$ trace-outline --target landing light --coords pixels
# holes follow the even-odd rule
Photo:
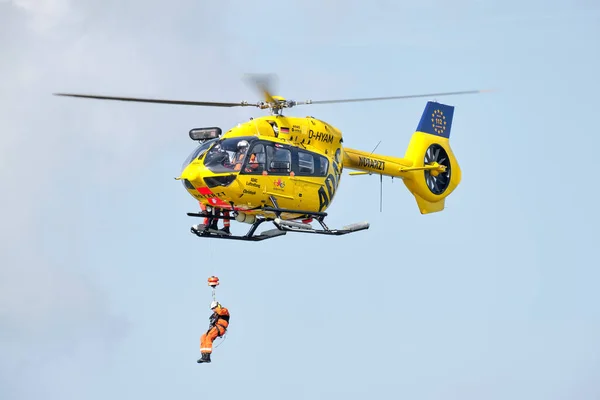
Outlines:
[[[222,132],[221,128],[217,127],[212,127],[208,128],[196,128],[189,131],[189,135],[192,140],[200,141],[204,141],[217,138],[221,136]]]

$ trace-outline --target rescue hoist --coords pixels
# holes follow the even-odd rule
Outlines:
[[[208,278],[208,287],[209,285],[212,289],[212,293],[213,301],[216,301],[216,294],[215,292],[216,288],[219,284],[219,278],[215,276],[212,276]]]

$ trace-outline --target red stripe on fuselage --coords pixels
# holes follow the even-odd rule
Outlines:
[[[226,202],[215,196],[206,199],[212,206],[216,206],[220,208],[229,209],[231,209],[231,205]],[[214,193],[207,187],[199,187],[201,188],[197,188],[197,190],[200,194],[205,195],[214,195]]]

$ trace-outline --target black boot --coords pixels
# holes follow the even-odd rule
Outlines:
[[[211,361],[210,357],[210,353],[202,353],[202,357],[196,361],[198,362],[196,363],[210,363]]]

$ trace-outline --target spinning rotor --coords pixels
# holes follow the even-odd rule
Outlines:
[[[235,102],[215,102],[141,98],[78,94],[68,93],[53,93],[57,96],[63,96],[94,99],[138,102],[168,104],[198,106],[221,107],[255,107],[261,109],[269,109],[273,115],[281,115],[282,109],[294,107],[298,105],[327,104],[389,100],[428,97],[432,98],[443,96],[481,93],[487,90],[474,90],[450,92],[397,96],[347,99],[321,100],[307,100],[303,101],[287,100],[282,97],[273,95],[273,90],[275,75],[269,74],[247,74],[245,80],[251,84],[262,93],[264,100],[253,103],[247,101]]]

